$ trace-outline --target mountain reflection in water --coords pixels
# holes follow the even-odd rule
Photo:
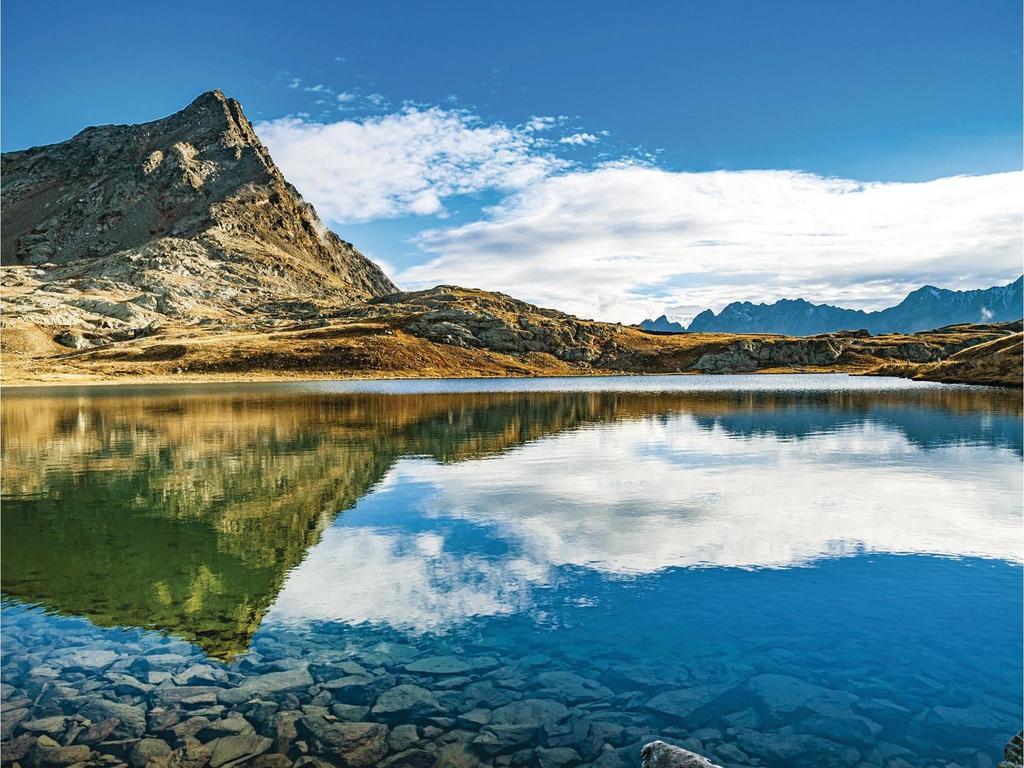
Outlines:
[[[385,394],[333,392],[291,387],[5,393],[2,414],[3,473],[2,576],[3,596],[102,625],[159,629],[198,644],[214,657],[228,658],[246,649],[261,622],[337,621],[378,623],[409,631],[440,631],[469,617],[529,612],[532,590],[553,584],[562,568],[580,568],[611,578],[630,578],[674,567],[785,568],[852,553],[921,553],[1020,561],[1020,397],[995,390],[911,387],[836,391],[525,392]]]

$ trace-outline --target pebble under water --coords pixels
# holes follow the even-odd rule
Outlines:
[[[836,376],[752,376],[481,382],[42,389],[6,392],[3,403],[2,634],[3,763],[29,765],[505,767],[639,766],[640,746],[656,738],[683,746],[726,766],[992,768],[1022,721],[1021,404],[1016,393]]]

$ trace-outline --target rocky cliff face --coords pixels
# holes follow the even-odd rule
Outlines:
[[[113,125],[88,128],[66,142],[3,154],[3,228],[0,257],[5,268],[5,284],[24,284],[26,293],[93,293],[113,302],[133,302],[141,309],[174,316],[211,309],[251,311],[271,301],[320,298],[342,305],[390,293],[396,289],[379,268],[321,224],[314,210],[282,176],[236,101],[212,90],[168,118],[140,125]],[[54,303],[37,296],[43,312]],[[123,308],[120,315],[135,314],[133,308]],[[69,314],[84,308],[71,303]]]

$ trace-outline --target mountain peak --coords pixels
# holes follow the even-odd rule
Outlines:
[[[216,89],[201,94],[183,109],[159,120],[136,125],[108,125],[91,128],[64,142],[2,155],[4,220],[0,256],[4,264],[69,264],[91,259],[108,260],[121,253],[120,265],[131,255],[159,253],[165,262],[184,262],[183,270],[244,273],[243,281],[258,293],[301,295],[334,295],[343,303],[391,293],[396,288],[377,267],[323,225],[312,208],[284,178],[243,113],[240,103]],[[119,272],[117,263],[103,268]],[[167,283],[165,274],[153,277]]]

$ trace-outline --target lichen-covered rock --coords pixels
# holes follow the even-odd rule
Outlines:
[[[642,768],[720,768],[716,765],[706,758],[688,750],[658,740],[645,745],[641,751]]]

